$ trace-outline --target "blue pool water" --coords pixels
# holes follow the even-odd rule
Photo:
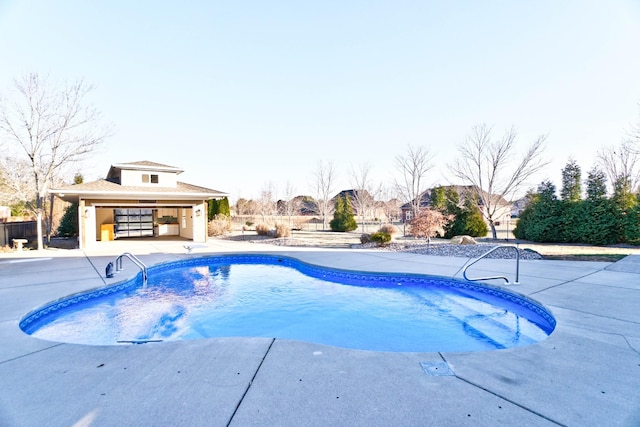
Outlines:
[[[140,275],[133,280],[53,302],[25,316],[19,325],[27,334],[53,341],[101,345],[122,343],[224,337],[263,337],[299,340],[355,349],[412,352],[447,351],[470,351],[506,348],[531,344],[546,338],[555,328],[555,320],[545,308],[523,296],[475,283],[424,275],[363,273],[317,267],[289,258],[264,255],[235,255],[192,259],[150,267],[148,286],[142,286]]]

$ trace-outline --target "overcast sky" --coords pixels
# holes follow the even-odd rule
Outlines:
[[[288,181],[298,194],[312,194],[313,172],[320,160],[333,161],[340,178],[335,191],[353,187],[349,170],[369,162],[375,182],[391,182],[397,173],[394,158],[405,153],[408,144],[430,146],[438,165],[428,177],[428,184],[458,183],[447,174],[447,166],[456,158],[456,146],[476,123],[492,125],[496,138],[513,125],[522,149],[540,134],[548,134],[546,154],[552,164],[531,183],[532,188],[545,178],[559,183],[561,169],[572,156],[585,172],[591,168],[598,148],[619,143],[627,131],[640,121],[640,2],[634,0],[520,1],[193,1],[0,1],[0,90],[9,88],[14,78],[34,71],[58,81],[82,79],[96,86],[90,100],[117,129],[102,153],[96,154],[81,170],[88,180],[104,177],[112,163],[147,160],[184,168],[180,180],[230,193],[231,199],[256,197],[269,185],[282,197]]]

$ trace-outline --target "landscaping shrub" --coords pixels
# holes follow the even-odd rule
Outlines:
[[[387,233],[383,232],[377,232],[372,234],[371,234],[370,238],[371,242],[374,242],[378,244],[378,246],[383,246],[387,244],[391,241],[391,235]]]
[[[334,216],[330,223],[330,227],[332,231],[346,232],[356,230],[357,228],[357,224],[355,220],[350,200],[348,197],[337,197],[335,204]]]
[[[378,232],[389,234],[391,237],[399,232],[398,228],[392,224],[384,224],[379,228]]]
[[[521,214],[517,225],[513,232],[516,238],[539,242],[562,243],[585,243],[595,245],[608,245],[620,243],[637,244],[640,240],[640,229],[637,197],[624,188],[610,198],[605,198],[604,193],[593,185],[588,186],[587,200],[558,200],[555,194],[555,189],[552,184],[545,182],[538,187],[538,192],[532,195],[529,203]]]
[[[363,245],[371,242],[371,234],[369,233],[363,233],[360,237],[360,241]]]
[[[218,215],[224,215],[230,218],[231,216],[229,203],[227,197],[220,199],[212,199],[208,201],[208,219],[210,220],[214,219]]]
[[[291,235],[291,231],[290,227],[285,224],[279,223],[275,225],[275,237],[279,238],[284,237],[290,237]]]
[[[259,223],[261,224],[256,224],[255,229],[257,234],[262,236],[266,236],[269,235],[270,229],[271,228],[267,225],[263,223]]]
[[[208,222],[208,236],[218,236],[223,235],[231,230],[231,221],[227,216],[218,214],[212,220]]]
[[[57,230],[59,236],[68,237],[73,237],[78,236],[79,232],[78,217],[78,203],[71,203],[66,209]]]
[[[218,213],[219,212],[218,205],[218,200],[214,199],[212,199],[208,201],[208,219],[209,221],[213,220]]]
[[[422,237],[429,239],[436,236],[437,234],[444,235],[444,226],[451,221],[452,217],[451,215],[443,215],[440,211],[429,209],[424,209],[414,218],[409,222],[409,234],[417,238]]]

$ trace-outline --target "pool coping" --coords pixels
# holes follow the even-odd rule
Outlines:
[[[640,313],[640,261],[633,255],[617,263],[550,261],[521,261],[521,284],[507,287],[546,305],[558,320],[556,331],[546,340],[528,347],[472,353],[391,353],[351,350],[301,342],[255,338],[216,339],[126,346],[87,346],[46,342],[23,334],[17,327],[21,316],[47,301],[119,279],[104,279],[104,266],[123,251],[132,252],[149,264],[208,254],[256,252],[291,256],[309,264],[361,271],[387,271],[430,274],[460,278],[460,270],[467,259],[370,250],[298,248],[213,240],[196,252],[186,255],[181,242],[131,243],[98,246],[85,251],[47,251],[0,255],[0,375],[0,425],[75,425],[153,424],[178,425],[417,425],[494,425],[499,423],[533,425],[640,425]],[[479,274],[510,273],[514,260],[484,260],[476,267]],[[127,263],[124,274],[137,274],[135,267]],[[437,372],[451,371],[449,375],[432,375]]]

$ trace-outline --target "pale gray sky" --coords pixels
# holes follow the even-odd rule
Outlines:
[[[62,80],[84,79],[97,87],[90,99],[117,128],[107,147],[82,170],[89,180],[105,175],[111,163],[148,160],[185,168],[182,180],[231,193],[231,199],[256,197],[268,183],[282,194],[288,180],[299,194],[311,194],[312,172],[319,160],[334,161],[341,180],[335,190],[351,187],[350,166],[370,162],[376,181],[391,181],[396,171],[393,158],[405,152],[407,144],[431,146],[438,164],[429,178],[429,184],[448,183],[447,167],[457,155],[455,147],[475,123],[492,124],[498,136],[513,125],[519,132],[522,149],[539,134],[548,134],[549,168],[532,182],[532,187],[545,178],[560,182],[560,170],[573,156],[587,174],[598,148],[619,143],[626,130],[640,120],[640,2],[631,0],[592,1],[336,1],[310,2],[276,1],[111,2],[0,0],[0,88],[6,89],[16,77],[32,71]]]

